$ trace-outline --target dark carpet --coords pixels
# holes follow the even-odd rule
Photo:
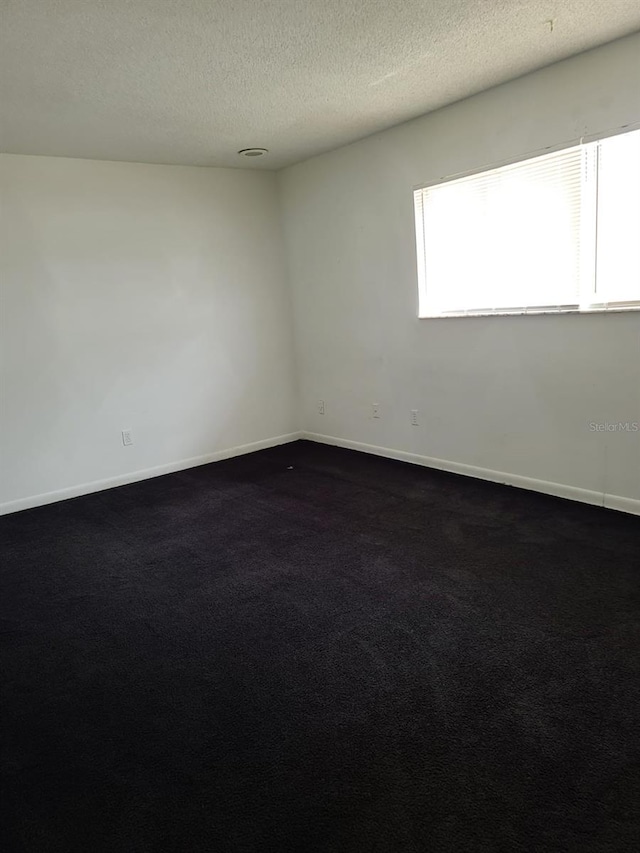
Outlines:
[[[4,853],[110,853],[264,851],[375,853],[631,851],[640,849],[640,524],[638,518],[343,450],[299,443],[0,518],[2,557],[2,816]]]

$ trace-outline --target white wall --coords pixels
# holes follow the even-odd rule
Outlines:
[[[444,461],[444,467],[508,473],[506,480],[598,502],[606,492],[608,504],[640,512],[640,457],[640,433],[595,433],[589,429],[589,422],[640,421],[640,314],[436,319],[418,320],[412,190],[415,185],[491,164],[640,120],[640,35],[635,35],[543,70],[280,173],[285,232],[293,296],[303,428],[310,433],[333,437],[343,444],[360,443]],[[420,410],[420,426],[409,425],[409,410]],[[370,417],[371,403],[381,404],[381,419]],[[326,400],[325,416],[317,413],[317,400]]]
[[[70,488],[69,495],[92,489],[94,481],[135,479],[134,473],[159,466],[183,467],[180,461],[287,434],[297,429],[293,378],[290,307],[284,272],[275,174],[249,171],[158,166],[0,155],[1,232],[0,271],[2,292],[1,327],[0,503],[6,510],[43,502],[39,495]],[[122,447],[121,429],[132,428],[135,445]]]

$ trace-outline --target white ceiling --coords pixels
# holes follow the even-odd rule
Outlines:
[[[576,53],[640,29],[639,0],[0,0],[0,150],[7,152],[163,163],[278,168],[352,141]],[[269,148],[269,157],[244,159],[235,152],[250,145]]]

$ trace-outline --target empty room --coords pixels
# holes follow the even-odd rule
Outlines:
[[[621,853],[640,849],[640,4],[628,0],[0,0],[0,847],[4,853]]]

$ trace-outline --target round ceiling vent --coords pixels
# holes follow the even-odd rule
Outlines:
[[[268,153],[268,149],[262,148],[246,148],[238,151],[238,154],[247,157],[259,157],[264,155]]]

